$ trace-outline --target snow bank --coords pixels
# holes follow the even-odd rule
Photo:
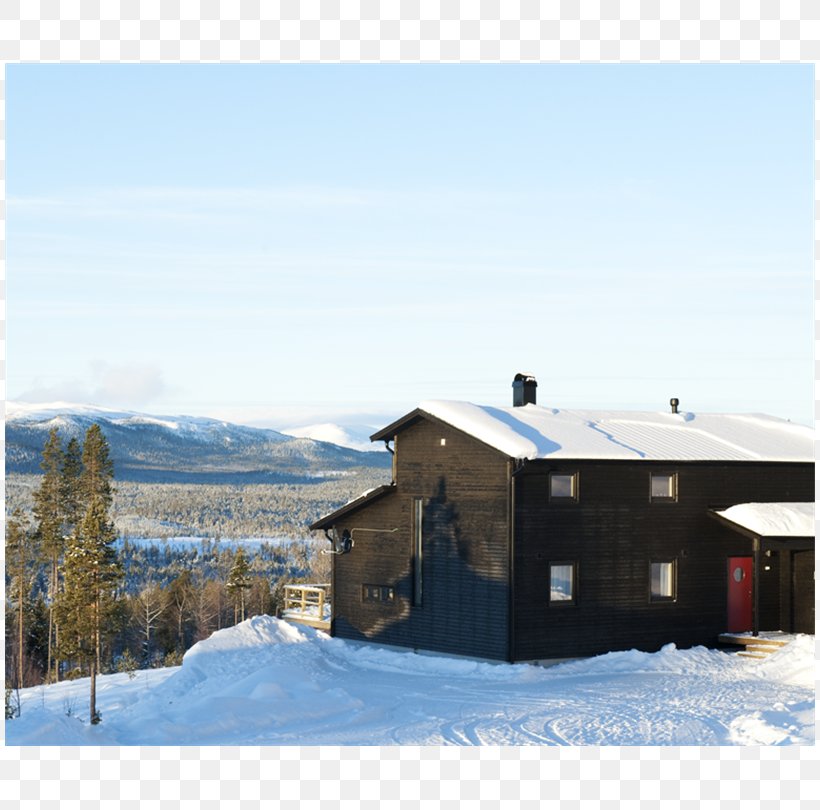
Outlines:
[[[757,673],[760,677],[778,682],[800,686],[810,689],[814,688],[817,676],[817,662],[815,656],[815,637],[807,635],[798,635],[793,641],[761,660],[757,665]]]
[[[88,724],[88,679],[22,690],[22,716],[6,723],[7,743],[11,745],[724,745],[812,743],[814,738],[813,637],[801,637],[763,662],[700,647],[682,651],[670,644],[655,654],[630,650],[550,667],[500,664],[398,651],[331,638],[322,632],[259,615],[236,626],[217,632],[188,651],[181,667],[99,677],[97,699],[104,722],[93,727]]]

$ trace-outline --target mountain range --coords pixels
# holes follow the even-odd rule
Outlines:
[[[392,462],[387,451],[365,452],[325,441],[287,435],[271,429],[244,426],[206,417],[162,416],[66,403],[39,405],[6,403],[6,473],[38,473],[44,445],[50,430],[55,427],[64,442],[74,436],[81,441],[90,424],[98,423],[109,444],[115,479],[160,483],[294,483],[341,475],[355,468],[388,468]]]

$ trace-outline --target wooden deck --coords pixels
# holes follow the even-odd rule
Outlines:
[[[284,588],[284,605],[280,611],[279,617],[291,623],[302,624],[326,631],[330,631],[330,603],[329,598],[330,584],[317,584],[315,585],[289,585]]]
[[[719,643],[723,645],[740,648],[736,653],[739,656],[762,659],[789,643],[795,636],[780,632],[764,632],[756,636],[745,633],[724,633],[719,636]]]

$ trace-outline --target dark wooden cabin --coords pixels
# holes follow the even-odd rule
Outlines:
[[[724,631],[777,629],[808,632],[805,603],[814,600],[807,571],[798,582],[792,573],[807,566],[813,538],[778,538],[765,547],[719,514],[737,504],[813,502],[814,493],[812,429],[765,416],[678,413],[676,399],[667,413],[564,411],[535,405],[535,380],[527,375],[516,375],[513,408],[495,408],[443,401],[428,402],[372,436],[394,452],[393,480],[314,523],[310,528],[325,531],[334,549],[332,634],[342,638],[505,661],[555,660],[633,648],[653,651],[672,641],[679,646],[714,645]],[[750,605],[729,586],[739,566],[754,590]]]

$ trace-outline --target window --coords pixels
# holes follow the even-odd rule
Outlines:
[[[551,500],[577,501],[578,495],[578,477],[577,473],[550,473],[549,480],[549,491]]]
[[[418,607],[422,606],[422,575],[423,553],[423,498],[413,498],[413,606]]]
[[[653,502],[672,502],[677,501],[677,473],[652,473],[650,476],[650,500]]]
[[[575,603],[576,595],[576,585],[575,581],[576,565],[572,562],[562,562],[558,563],[551,563],[549,567],[550,573],[550,588],[549,599],[550,603],[569,605]]]
[[[395,602],[395,593],[393,588],[389,586],[366,584],[362,586],[362,601],[366,602],[374,603]]]
[[[676,565],[675,561],[666,561],[662,562],[650,562],[650,600],[655,602],[670,601],[674,601],[676,597]]]

